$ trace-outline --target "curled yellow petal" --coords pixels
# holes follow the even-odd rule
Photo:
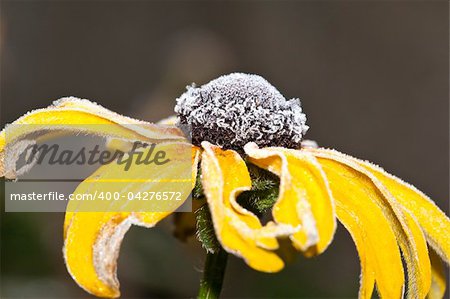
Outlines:
[[[202,183],[210,210],[216,234],[225,250],[243,258],[249,266],[257,270],[267,272],[275,272],[281,270],[285,265],[278,255],[271,250],[278,249],[277,236],[292,233],[292,228],[274,225],[270,223],[263,227],[257,217],[249,211],[238,205],[235,198],[242,192],[251,189],[251,180],[245,164],[239,154],[231,150],[223,150],[207,142],[202,142],[204,151],[202,155]]]
[[[426,296],[430,287],[431,281],[431,269],[425,237],[415,217],[402,207],[399,202],[380,180],[369,170],[356,162],[356,158],[350,157],[334,150],[320,149],[304,149],[314,154],[322,165],[325,163],[331,163],[337,168],[339,164],[344,165],[353,172],[357,173],[360,181],[366,182],[361,187],[365,186],[366,190],[373,189],[378,190],[378,196],[374,197],[382,210],[385,216],[389,221],[398,241],[408,268],[408,298],[415,298],[417,297],[422,298]]]
[[[88,292],[97,296],[112,298],[120,296],[119,283],[116,272],[120,246],[125,234],[132,225],[137,225],[147,227],[152,227],[179,207],[184,201],[177,202],[173,205],[166,206],[164,211],[156,212],[142,212],[126,211],[122,201],[107,203],[106,208],[112,211],[100,210],[96,212],[86,212],[82,209],[85,202],[70,201],[67,210],[64,228],[64,255],[68,271],[77,283]],[[158,178],[159,172],[163,171],[165,175],[172,172],[177,173],[185,169],[183,158],[178,162],[175,158],[170,169],[163,169],[152,164],[142,168],[131,168],[126,173],[114,163],[103,166],[82,183],[78,187],[74,194],[89,194],[102,191],[118,192],[122,194],[135,193],[146,191],[158,191],[161,187],[161,182],[156,181],[144,182],[132,182],[138,178]],[[197,165],[199,158],[199,148],[193,147],[192,154],[192,177],[196,177]],[[179,152],[181,147],[192,147],[188,144],[164,144],[166,151]],[[121,185],[116,189],[109,182],[113,178],[126,178],[130,180],[129,184]],[[186,190],[188,195],[194,184],[189,182],[189,190]],[[182,163],[181,167],[177,167],[177,163]],[[182,175],[191,175],[190,171]]]
[[[295,247],[300,250],[307,251],[307,255],[322,253],[332,241],[336,227],[334,205],[332,195],[325,176],[314,156],[306,152],[281,148],[267,148],[259,149],[255,143],[249,143],[244,147],[250,162],[274,173],[280,177],[280,189],[279,197],[272,210],[274,220],[278,223],[301,227],[300,231],[290,237]]]
[[[70,224],[66,233],[65,244],[63,250],[67,268],[74,280],[84,289],[91,294],[102,297],[113,298],[120,296],[119,287],[119,283],[116,276],[116,262],[120,245],[125,233],[131,225],[130,213],[122,213],[80,212],[70,216]]]
[[[6,155],[5,151],[7,147],[13,147],[19,141],[29,139],[36,141],[59,135],[66,133],[79,134],[90,134],[110,138],[133,141],[145,141],[150,142],[156,140],[183,140],[183,134],[178,128],[171,126],[157,125],[123,116],[113,112],[87,100],[83,100],[71,97],[72,98],[64,98],[56,101],[49,107],[32,111],[19,118],[0,132],[0,177],[16,178],[15,168],[11,169],[6,167],[5,159],[10,159]],[[12,148],[10,156],[16,151]],[[15,164],[15,161],[9,164]]]
[[[148,227],[153,227],[158,222],[171,213],[167,212],[141,213],[123,212],[72,212],[66,214],[66,226],[63,252],[67,269],[78,285],[88,292],[99,297],[115,298],[120,296],[119,286],[119,282],[117,278],[117,261],[119,254],[120,246],[125,234],[132,225]]]

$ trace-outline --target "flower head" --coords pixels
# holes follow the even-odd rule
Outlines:
[[[178,98],[174,111],[178,114],[180,125],[187,125],[189,130],[192,130],[192,143],[199,146],[203,140],[228,149],[242,150],[245,144],[249,142],[254,142],[260,146],[268,146],[273,145],[291,148],[299,148],[303,135],[307,132],[306,117],[302,110],[299,99],[286,100],[280,92],[266,80],[260,76],[240,73],[235,73],[222,76],[200,87],[188,86],[187,91]]]
[[[367,161],[360,160],[330,149],[301,146],[301,140],[307,129],[299,100],[287,100],[260,75],[233,74],[216,79],[199,88],[192,86],[177,101],[178,123],[192,127],[192,145],[186,143],[182,131],[175,127],[173,118],[158,125],[123,117],[89,101],[70,98],[55,102],[51,107],[27,114],[15,122],[42,125],[42,135],[47,134],[51,123],[68,133],[84,133],[119,139],[126,143],[138,140],[144,142],[154,141],[192,149],[192,177],[197,179],[192,186],[199,211],[207,210],[210,216],[202,219],[201,224],[212,220],[212,229],[221,247],[230,253],[240,257],[253,269],[265,272],[278,272],[286,265],[278,252],[280,238],[287,238],[294,248],[308,257],[317,255],[325,251],[333,239],[336,228],[336,218],[348,230],[356,246],[360,258],[361,274],[360,298],[371,298],[375,284],[382,298],[400,298],[406,287],[408,298],[441,298],[445,291],[445,281],[441,261],[450,262],[450,220],[428,197],[415,188]],[[69,272],[78,284],[92,294],[105,297],[119,297],[119,285],[116,275],[116,263],[122,239],[131,225],[152,227],[179,207],[174,205],[171,212],[118,212],[90,213],[71,210],[67,213],[64,228],[64,255]],[[28,138],[32,132],[14,129],[7,143],[4,130],[0,135],[0,175],[14,178],[17,174],[14,157],[5,157],[5,150]],[[112,173],[125,175],[111,165],[105,165],[79,186],[74,193],[90,193],[97,185],[91,181],[110,177]],[[263,225],[255,206],[271,210],[272,220]],[[113,124],[114,130],[98,131],[83,125],[87,123]],[[119,192],[157,188],[155,184],[132,184]],[[272,173],[265,178],[264,184],[256,183],[259,171]],[[141,171],[154,172],[153,167]]]

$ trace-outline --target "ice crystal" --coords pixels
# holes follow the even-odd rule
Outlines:
[[[175,110],[178,116],[178,122],[181,127],[189,127],[193,143],[198,145],[203,141],[208,141],[224,148],[229,148],[241,151],[244,145],[249,142],[254,142],[260,146],[280,146],[290,148],[299,148],[303,135],[307,132],[306,117],[302,110],[299,99],[286,100],[282,94],[266,80],[260,76],[240,73],[233,73],[218,78],[200,87],[193,85],[187,87],[187,91],[178,98]]]

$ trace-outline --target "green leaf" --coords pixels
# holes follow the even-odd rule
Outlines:
[[[248,168],[252,181],[252,190],[243,192],[239,195],[237,201],[245,208],[251,211],[257,215],[261,216],[273,207],[278,197],[279,189],[279,178],[271,173],[267,171],[257,167],[251,164],[247,164]]]
[[[202,244],[206,251],[212,253],[218,252],[218,250],[222,247],[216,237],[212,220],[210,212],[207,203],[201,207],[195,212],[197,220],[196,228],[197,230],[196,235],[198,239]]]
[[[202,185],[201,180],[201,169],[199,166],[197,173],[196,182],[194,187],[192,191],[192,198],[195,199],[204,199],[204,194]]]

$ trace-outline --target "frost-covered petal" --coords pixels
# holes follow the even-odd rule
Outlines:
[[[436,205],[430,198],[413,186],[406,183],[394,176],[389,174],[379,167],[371,163],[355,159],[355,161],[372,173],[392,194],[398,202],[416,218],[425,234],[427,240],[430,245],[448,265],[450,263],[450,219]]]
[[[107,207],[111,212],[104,210],[93,212],[82,211],[84,202],[71,201],[68,206],[64,226],[64,247],[63,251],[68,271],[76,282],[84,289],[90,293],[102,297],[116,297],[120,296],[119,287],[119,282],[117,278],[117,262],[121,243],[125,234],[132,225],[137,225],[151,228],[179,207],[183,201],[167,206],[165,210],[160,212],[121,212],[126,210],[122,205],[122,201],[109,203]],[[91,194],[95,192],[118,192],[122,194],[135,193],[150,191],[157,191],[167,186],[156,180],[161,167],[151,164],[141,168],[130,168],[127,172],[123,170],[114,163],[101,167],[82,183],[77,188],[74,194]],[[129,178],[131,183],[137,177],[152,178],[152,182],[129,184],[123,190],[113,189],[112,184],[102,184],[113,178]],[[196,178],[197,165],[199,158],[199,149],[194,147],[192,153],[192,177]],[[177,162],[173,160],[169,171],[176,172],[186,170],[184,166],[185,161],[181,161],[178,168]],[[166,146],[166,151],[177,150],[176,145]],[[183,194],[188,195],[192,188],[188,188]],[[192,147],[188,144],[178,144],[182,147]],[[166,210],[170,206],[173,210]]]
[[[408,298],[424,298],[430,289],[431,279],[431,269],[425,237],[420,227],[416,218],[400,204],[391,191],[369,170],[356,161],[357,159],[333,150],[308,148],[304,150],[314,154],[318,159],[322,166],[325,163],[333,163],[336,167],[340,164],[358,174],[359,180],[365,180],[367,188],[376,188],[381,196],[376,197],[379,205],[383,210],[385,216],[390,222],[402,251],[408,270]]]
[[[279,247],[276,237],[293,233],[294,229],[290,226],[277,226],[272,223],[262,226],[258,218],[253,214],[239,205],[236,201],[236,197],[242,192],[251,189],[251,183],[250,176],[244,161],[239,154],[231,150],[224,150],[207,142],[202,142],[203,151],[202,158],[202,182],[205,194],[211,214],[217,238],[225,250],[244,259],[249,266],[257,270],[265,272],[277,272],[284,267],[283,260],[273,251]]]
[[[337,216],[339,220],[350,233],[356,245],[360,259],[361,267],[361,275],[360,298],[371,298],[374,280],[377,284],[377,288],[382,298],[400,298],[402,294],[404,285],[404,274],[400,252],[391,221],[386,217],[380,204],[382,196],[375,186],[369,180],[352,169],[342,164],[329,160],[318,159],[325,173],[335,199]]]
[[[272,209],[272,214],[276,223],[301,226],[300,231],[290,237],[295,247],[300,250],[307,251],[308,255],[322,253],[332,241],[336,227],[334,204],[333,198],[325,176],[314,156],[307,152],[273,147],[259,149],[255,143],[250,143],[245,146],[245,151],[251,163],[274,173],[280,177],[280,189],[279,197]]]
[[[16,177],[15,161],[10,161],[6,164],[5,159],[14,160],[15,145],[20,141],[29,139],[35,141],[63,134],[90,134],[108,138],[114,138],[122,140],[150,142],[164,140],[183,140],[183,134],[179,129],[173,126],[158,125],[134,119],[120,115],[87,100],[71,97],[60,99],[47,108],[34,110],[21,117],[0,132],[0,176],[4,176],[12,179]],[[5,150],[9,147],[10,151]]]
[[[177,117],[176,115],[172,115],[157,122],[158,125],[162,125],[175,126],[177,123]]]

